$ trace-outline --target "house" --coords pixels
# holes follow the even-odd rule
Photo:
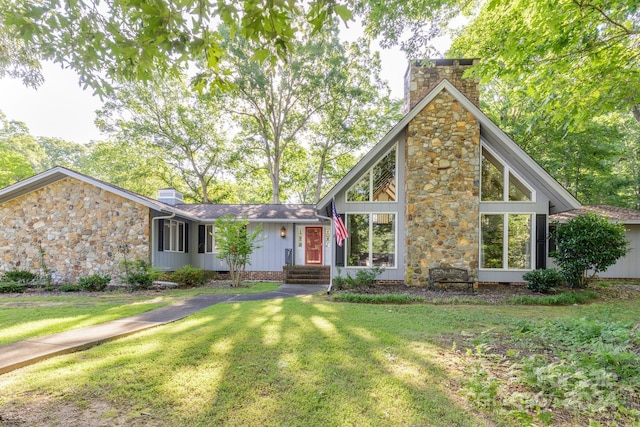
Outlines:
[[[65,168],[57,167],[0,190],[0,271],[26,269],[41,274],[45,267],[50,271],[53,283],[71,283],[81,277],[96,273],[109,274],[117,280],[123,273],[122,260],[144,259],[159,269],[171,271],[187,265],[218,271],[228,271],[228,267],[216,256],[214,219],[227,215],[248,219],[250,231],[260,225],[263,231],[261,245],[254,253],[245,277],[252,280],[284,280],[283,266],[296,264],[323,265],[323,254],[321,248],[330,228],[329,224],[322,224],[311,205],[193,205],[183,204],[182,195],[175,189],[159,189],[158,200],[154,200]]]
[[[264,231],[261,246],[253,255],[245,277],[258,280],[287,280],[298,266],[310,266],[326,272],[330,268],[334,276],[372,267],[384,267],[380,282],[426,285],[430,268],[451,266],[465,269],[480,282],[521,282],[524,272],[549,265],[548,227],[551,221],[562,220],[591,209],[625,223],[633,249],[640,246],[640,211],[607,207],[584,207],[480,110],[477,82],[462,75],[475,61],[470,59],[437,59],[431,68],[412,61],[405,76],[406,115],[315,205],[184,205],[181,194],[173,189],[161,189],[156,201],[60,166],[0,190],[0,271],[18,269],[43,270],[43,260],[56,283],[71,282],[95,272],[117,276],[122,259],[146,259],[159,268],[172,271],[187,264],[217,271],[229,270],[216,255],[214,219],[227,215],[249,219],[249,229],[260,225]],[[640,266],[633,251],[606,273],[607,277],[640,277]],[[331,217],[334,204],[351,234],[341,246],[334,242]]]

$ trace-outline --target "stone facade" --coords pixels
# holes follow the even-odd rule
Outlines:
[[[5,203],[0,208],[0,218],[4,218],[3,227],[0,231],[0,271],[22,269],[43,275],[43,262],[50,272],[53,283],[74,283],[78,278],[97,273],[110,275],[116,283],[122,272],[121,263],[123,256],[118,246],[126,242],[129,246],[128,259],[150,259],[149,209],[112,193],[73,178],[66,178]]]
[[[468,98],[475,106],[479,106],[479,91],[477,81],[467,78],[463,78],[463,74],[478,61],[474,59],[436,59],[431,61],[433,66],[423,65],[418,61],[410,62],[409,66],[405,75],[405,110],[408,112],[412,108],[438,83],[443,79],[447,79],[450,82]]]
[[[455,267],[468,269],[470,276],[477,277],[479,250],[479,193],[480,171],[480,129],[478,121],[444,89],[410,122],[407,129],[405,155],[406,162],[405,175],[406,210],[405,265],[408,283],[421,286],[428,285],[428,269],[435,267]],[[412,65],[409,72],[414,72],[416,76],[409,76],[412,90],[408,92],[408,104],[415,105],[421,98],[425,90],[451,74],[461,75],[460,68],[455,66],[429,67],[426,72]],[[477,93],[477,89],[469,88],[474,85],[466,84],[461,88],[463,92]],[[428,74],[431,81],[421,78]]]

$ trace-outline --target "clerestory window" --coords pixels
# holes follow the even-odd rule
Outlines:
[[[499,201],[520,202],[533,200],[533,192],[523,181],[519,179],[509,167],[501,162],[497,157],[484,147],[482,150],[481,201]]]
[[[379,161],[360,178],[347,192],[347,202],[392,202],[396,201],[396,169],[396,147],[394,147]]]

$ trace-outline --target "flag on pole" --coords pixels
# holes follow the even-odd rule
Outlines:
[[[335,203],[336,202],[332,201],[332,213],[335,224],[336,236],[336,241],[338,246],[342,247],[344,240],[349,237],[349,235],[345,225],[342,219],[338,214],[335,207]]]

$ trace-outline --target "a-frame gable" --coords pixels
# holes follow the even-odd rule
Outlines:
[[[405,131],[408,124],[418,114],[443,91],[446,91],[479,121],[481,136],[489,146],[509,160],[518,171],[541,190],[545,192],[552,202],[551,213],[580,208],[581,204],[572,195],[521,148],[488,117],[451,83],[447,79],[443,79],[428,92],[377,144],[317,203],[316,208],[319,212],[323,212],[335,196],[342,191],[346,191],[350,185],[380,159]]]

